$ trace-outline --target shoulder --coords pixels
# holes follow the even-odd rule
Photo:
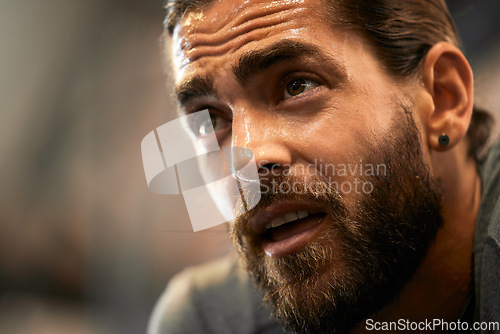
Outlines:
[[[499,320],[500,316],[500,142],[496,142],[490,149],[487,156],[481,165],[481,172],[483,183],[482,199],[477,221],[475,241],[475,256],[474,260],[475,264],[476,296],[476,311],[479,315],[481,321]]]
[[[483,187],[481,204],[478,216],[478,225],[484,236],[493,238],[498,243],[500,243],[500,140],[491,146],[486,157],[480,167],[482,179],[482,187]]]
[[[216,261],[199,266],[186,269],[174,277],[169,283],[166,290],[160,298],[151,317],[147,334],[204,333],[281,333],[280,327],[271,319],[269,310],[262,302],[262,297],[254,287],[249,276],[241,266],[235,255],[230,255]]]

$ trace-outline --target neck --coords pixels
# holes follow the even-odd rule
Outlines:
[[[466,150],[466,145],[462,143],[446,153],[433,153],[431,158],[439,168],[433,168],[433,175],[442,182],[442,214],[444,223],[427,255],[409,283],[405,287],[397,299],[377,313],[368,317],[374,321],[385,322],[406,319],[417,322],[436,319],[442,319],[449,322],[458,320],[467,305],[472,287],[472,260],[475,224],[481,197],[481,182],[475,161],[467,157]],[[365,332],[365,323],[363,320],[353,332],[360,333]]]

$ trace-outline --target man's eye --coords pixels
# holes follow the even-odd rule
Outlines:
[[[288,98],[296,96],[318,86],[318,85],[315,81],[299,78],[298,78],[288,81],[287,81],[283,97],[283,99],[288,99]]]
[[[201,136],[207,135],[208,133],[222,129],[228,126],[229,125],[229,121],[228,121],[222,117],[212,113],[210,113],[210,121],[209,123],[208,119],[201,123],[198,131]]]

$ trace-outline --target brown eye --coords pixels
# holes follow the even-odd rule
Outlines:
[[[210,113],[210,121],[207,120],[209,119],[204,120],[199,124],[198,131],[198,135],[203,136],[205,136],[210,133],[215,131],[229,127],[231,125],[230,121],[229,121],[222,117],[216,114],[212,113]]]
[[[287,89],[287,93],[291,96],[295,96],[300,94],[305,91],[306,84],[305,80],[301,79],[294,79],[288,83],[286,89]]]
[[[294,79],[287,82],[286,85],[283,97],[285,99],[299,95],[310,89],[315,87],[319,85],[314,81],[300,78],[296,78],[298,79]]]

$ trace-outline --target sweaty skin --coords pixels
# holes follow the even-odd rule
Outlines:
[[[312,0],[271,2],[267,1],[222,1],[186,15],[174,32],[173,45],[173,60],[176,67],[175,82],[178,87],[197,76],[210,77],[215,89],[214,93],[192,98],[182,107],[188,113],[209,108],[222,125],[216,131],[220,146],[237,146],[252,149],[259,167],[271,162],[280,165],[314,164],[319,157],[324,163],[341,164],[358,164],[360,155],[373,143],[391,135],[389,129],[400,102],[415,106],[415,118],[420,129],[425,162],[429,167],[434,178],[442,183],[444,224],[426,258],[399,298],[372,317],[376,321],[392,321],[402,318],[418,321],[436,318],[452,321],[459,317],[465,305],[471,286],[471,260],[474,224],[480,200],[480,182],[475,163],[466,155],[467,145],[463,137],[465,133],[457,131],[449,148],[442,150],[436,143],[437,133],[451,133],[448,122],[439,128],[435,122],[440,105],[433,81],[438,79],[439,75],[410,78],[402,84],[390,76],[375,57],[372,49],[365,39],[351,31],[333,25],[325,18],[320,1]],[[320,52],[289,61],[280,62],[253,74],[243,84],[236,76],[233,69],[244,55],[253,50],[263,49],[286,40],[314,45]],[[308,87],[300,94],[291,97],[286,94],[287,81],[296,78],[308,80]],[[428,65],[428,70],[432,72],[434,65],[444,66],[445,71],[454,64],[444,59]],[[345,195],[345,203],[353,209],[357,200],[356,194]],[[450,45],[444,44],[442,54],[457,52]],[[468,92],[468,105],[472,105],[472,93]],[[363,331],[364,325],[360,324],[356,330]]]

